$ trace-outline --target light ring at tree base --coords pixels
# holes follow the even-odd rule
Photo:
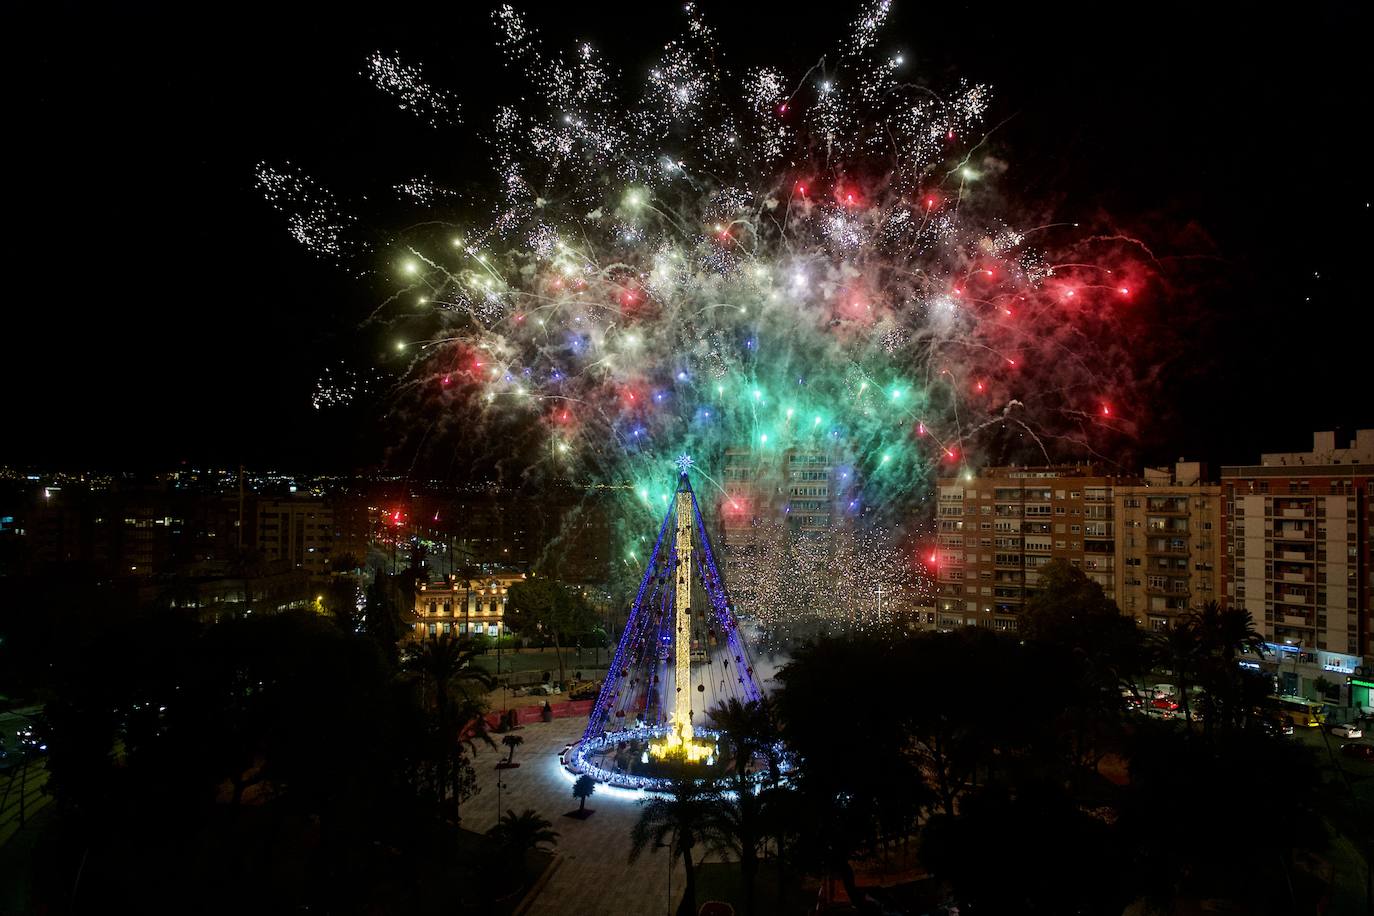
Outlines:
[[[640,775],[605,769],[587,759],[589,755],[607,752],[622,743],[640,741],[647,743],[652,740],[664,738],[672,729],[668,724],[633,728],[582,739],[567,748],[560,756],[560,765],[575,775],[587,775],[599,783],[623,789],[662,793],[670,792],[671,778]],[[720,733],[711,728],[693,727],[696,737],[719,743]]]

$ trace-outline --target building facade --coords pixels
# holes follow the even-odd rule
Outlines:
[[[285,561],[293,568],[300,569],[313,579],[325,579],[329,574],[336,544],[334,507],[323,498],[261,498],[255,501],[255,526],[253,543],[268,561]]]
[[[435,582],[421,583],[415,597],[414,613],[416,620],[411,634],[413,639],[451,635],[464,635],[498,637],[506,635],[505,614],[510,586],[526,578],[526,574],[518,572],[488,573],[473,579],[450,578]]]
[[[856,489],[852,466],[836,451],[795,448],[775,450],[735,447],[726,451],[722,477],[724,493],[719,496],[716,515],[719,520],[723,571],[740,606],[748,609],[756,597],[752,589],[753,568],[760,562],[767,564],[786,539],[801,537],[825,538],[844,531],[857,508],[850,501]]]
[[[1116,587],[1115,492],[1120,484],[1140,481],[1107,476],[1091,465],[1050,467],[992,467],[940,481],[937,512],[937,624],[941,629],[973,625],[1014,631],[1028,595],[1036,589],[1039,568],[1056,558],[1082,570],[1112,598]]]
[[[1337,448],[1334,432],[1316,432],[1312,452],[1262,454],[1258,464],[1222,467],[1222,484],[1225,503],[1225,576],[1227,596],[1232,605],[1248,609],[1267,640],[1289,654],[1321,658],[1333,654],[1363,661],[1362,668],[1374,663],[1374,645],[1371,641],[1371,598],[1374,593],[1374,567],[1371,563],[1371,544],[1374,540],[1374,430],[1360,430],[1348,447]],[[1328,657],[1323,669],[1335,675],[1346,674],[1344,662],[1335,663]]]
[[[1179,461],[1172,469],[1145,469],[1142,484],[1118,484],[1114,489],[1114,519],[1116,539],[1116,568],[1114,596],[1119,608],[1141,625],[1157,631],[1169,627],[1182,615],[1199,609],[1209,601],[1224,602],[1226,596],[1222,585],[1222,502],[1220,485],[1205,482],[1205,469],[1200,463]]]

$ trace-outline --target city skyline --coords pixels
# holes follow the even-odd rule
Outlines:
[[[244,913],[754,916],[1013,914],[1343,916],[1374,914],[1374,404],[1364,271],[1374,190],[1353,142],[1373,76],[1374,4],[1324,0],[1291,10],[1188,3],[995,5],[887,0],[549,4],[496,1],[383,7],[30,4],[11,11],[11,293],[0,357],[9,384],[0,454],[0,913]]]

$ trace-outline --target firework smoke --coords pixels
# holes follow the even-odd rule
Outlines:
[[[479,134],[491,151],[492,176],[463,189],[462,219],[393,230],[371,226],[369,245],[348,242],[349,229],[367,220],[345,215],[334,197],[294,170],[260,166],[260,183],[274,205],[288,211],[293,235],[321,255],[346,256],[352,250],[388,250],[399,289],[375,314],[407,330],[395,346],[410,360],[396,410],[430,447],[477,443],[483,455],[507,447],[519,473],[623,487],[630,529],[640,532],[672,492],[673,458],[688,453],[707,485],[697,488],[705,504],[729,505],[730,483],[716,479],[727,449],[752,448],[761,466],[790,451],[822,452],[851,482],[830,495],[838,519],[849,505],[883,529],[928,494],[933,476],[985,451],[1032,461],[1092,453],[1095,435],[1129,432],[1133,388],[1116,315],[1141,293],[1148,272],[1121,258],[1121,244],[1018,217],[996,186],[1008,163],[987,153],[984,130],[993,93],[982,83],[924,86],[883,35],[889,3],[867,3],[835,52],[801,75],[758,66],[737,73],[724,65],[714,29],[689,4],[683,31],[637,85],[587,43],[550,52],[526,17],[508,5],[493,13],[499,49],[522,84]],[[458,96],[428,87],[417,68],[380,54],[368,61],[370,78],[431,127],[453,126],[459,113]],[[434,208],[460,196],[425,178],[390,182],[399,198]],[[888,548],[874,543],[864,555],[880,558]]]

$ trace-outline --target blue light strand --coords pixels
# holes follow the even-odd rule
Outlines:
[[[616,682],[622,667],[623,657],[626,649],[633,640],[634,625],[642,611],[644,592],[652,577],[659,551],[672,513],[665,516],[633,605],[610,669],[592,710],[587,729],[584,733],[584,740],[602,732]]]

